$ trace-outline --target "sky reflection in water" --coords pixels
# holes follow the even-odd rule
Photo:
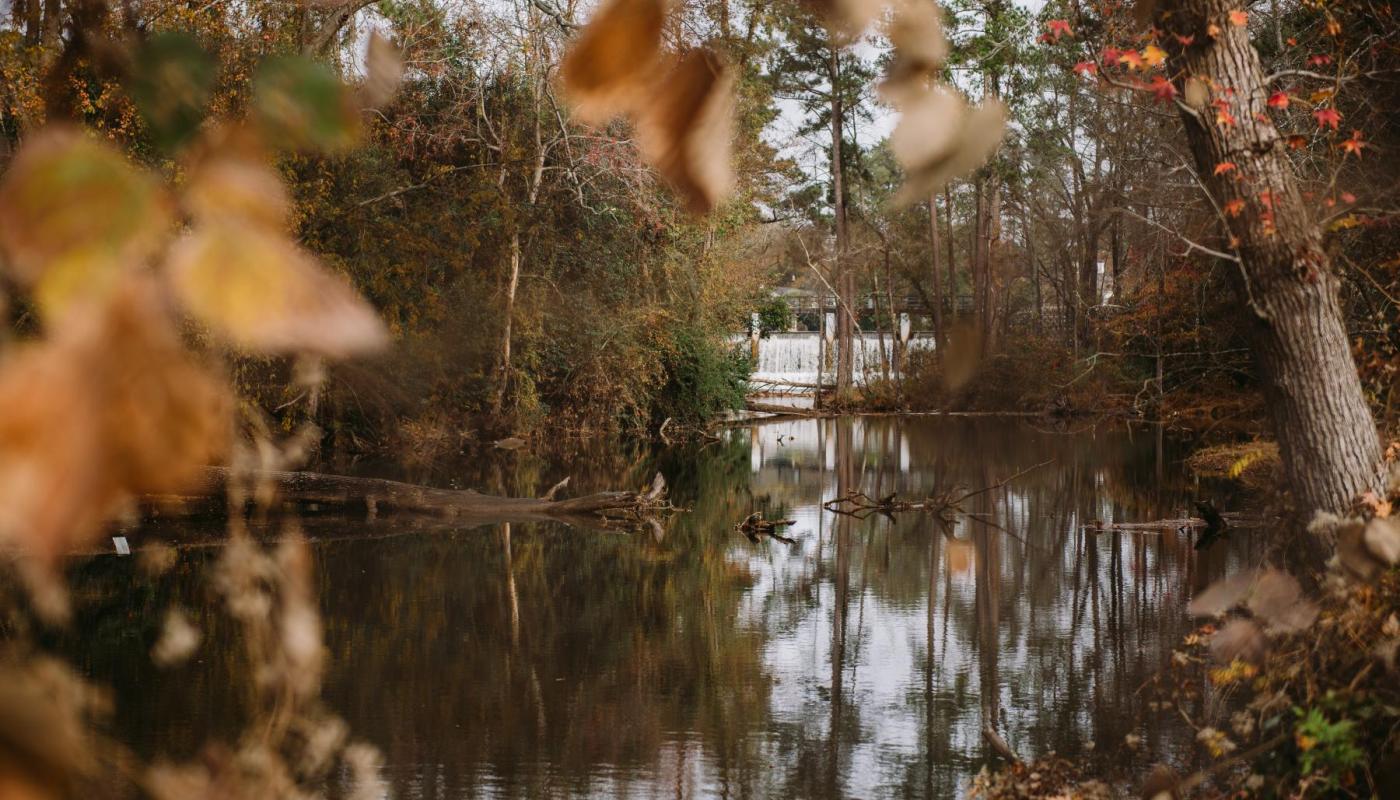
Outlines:
[[[1248,537],[1197,555],[1184,534],[1102,534],[1080,529],[1093,520],[1142,521],[1184,515],[1193,493],[1173,452],[1149,429],[1045,433],[1021,421],[876,417],[777,423],[733,430],[722,443],[650,453],[584,451],[554,460],[504,453],[453,472],[454,482],[535,495],[567,473],[580,491],[641,484],[654,468],[668,475],[676,503],[692,509],[673,520],[662,539],[538,523],[424,530],[398,522],[312,521],[331,667],[325,695],[357,734],[381,746],[395,796],[415,799],[491,796],[956,797],[989,756],[980,731],[990,721],[1021,754],[1080,753],[1091,743],[1108,759],[1128,732],[1174,737],[1189,751],[1189,732],[1146,722],[1138,690],[1190,627],[1184,599],[1248,555]],[[232,735],[241,714],[237,645],[203,581],[212,551],[189,550],[173,573],[148,587],[128,559],[98,558],[80,568],[87,598],[71,643],[89,673],[118,690],[118,735],[145,755],[188,756],[207,738]],[[820,503],[850,490],[918,498],[959,487],[979,489],[1052,458],[1002,489],[976,495],[951,526],[920,512],[858,520],[824,511]],[[162,608],[173,600],[193,610],[208,637],[195,661],[171,671],[157,670],[146,658]],[[745,539],[732,525],[752,511],[794,519],[794,545]]]

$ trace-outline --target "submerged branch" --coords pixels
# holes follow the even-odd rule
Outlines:
[[[554,499],[568,482],[563,480],[541,498],[506,497],[483,494],[470,490],[448,490],[383,479],[344,476],[309,472],[268,471],[236,476],[241,481],[269,485],[282,505],[292,505],[301,510],[362,510],[371,517],[386,513],[429,515],[454,519],[533,520],[590,518],[596,521],[640,520],[650,513],[664,513],[675,509],[666,499],[666,483],[658,472],[650,487],[643,491],[609,491],[562,499]],[[228,512],[227,491],[234,472],[226,468],[208,467],[202,497],[148,498],[153,501],[179,500],[185,508],[217,510],[219,504]]]

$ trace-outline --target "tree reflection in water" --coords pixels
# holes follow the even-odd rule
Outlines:
[[[1190,490],[1152,430],[1103,430],[1061,435],[1002,420],[850,418],[776,423],[738,430],[718,445],[648,452],[587,450],[556,460],[504,454],[451,475],[460,483],[533,494],[570,472],[579,491],[636,484],[657,467],[668,476],[677,505],[687,506],[662,539],[536,523],[461,530],[419,529],[402,522],[311,521],[322,604],[333,665],[326,694],[355,730],[384,750],[389,781],[398,797],[614,795],[729,796],[957,796],[988,757],[980,729],[989,722],[1022,754],[1082,752],[1092,741],[1108,751],[1129,733],[1139,712],[1135,692],[1189,627],[1183,600],[1250,553],[1248,537],[1198,555],[1182,535],[1101,534],[1080,529],[1091,520],[1145,520],[1184,515]],[[97,558],[76,567],[75,584],[86,588],[78,625],[58,647],[81,653],[88,673],[118,690],[118,734],[144,753],[188,754],[207,738],[234,731],[246,692],[235,681],[233,629],[217,617],[203,580],[210,551],[189,548],[176,569],[152,585],[125,559]],[[858,520],[825,512],[820,503],[847,490],[921,497],[957,486],[981,488],[1048,458],[1055,462],[969,501],[969,513],[948,524],[918,513]],[[202,614],[207,643],[193,662],[169,672],[155,669],[147,655],[162,608],[174,599]],[[748,541],[731,527],[752,510],[795,519],[795,545]]]

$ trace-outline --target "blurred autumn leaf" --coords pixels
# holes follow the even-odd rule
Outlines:
[[[565,56],[561,66],[562,83],[577,117],[585,123],[597,125],[633,108],[653,76],[660,51],[662,30],[666,15],[666,3],[662,0],[614,0],[596,14]]]
[[[105,143],[75,128],[52,128],[27,138],[0,184],[0,247],[7,255],[6,267],[21,285],[33,288],[44,318],[51,320],[76,296],[97,294],[111,287],[117,274],[150,255],[169,222],[168,206],[158,185]]]
[[[309,254],[279,234],[231,220],[202,225],[173,246],[169,261],[171,284],[187,310],[234,345],[247,350],[272,353],[305,352],[337,358],[374,351],[387,344],[387,333],[374,311],[342,277],[326,270]]]
[[[359,130],[358,110],[345,86],[328,65],[298,57],[274,57],[267,60],[260,66],[253,82],[254,92],[253,107],[255,119],[269,141],[296,149],[342,150],[355,143]]]
[[[136,52],[128,91],[146,123],[157,146],[167,151],[174,151],[187,142],[197,131],[204,118],[214,83],[217,67],[215,60],[187,33],[163,32],[153,36]]]

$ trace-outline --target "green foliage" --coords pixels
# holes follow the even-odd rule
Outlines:
[[[1294,730],[1296,743],[1300,751],[1299,760],[1300,769],[1304,775],[1322,774],[1329,787],[1339,787],[1350,772],[1361,766],[1365,760],[1365,755],[1357,743],[1356,723],[1349,719],[1329,720],[1319,708],[1314,707],[1305,711],[1295,707],[1294,712],[1299,718]]]
[[[670,417],[682,422],[693,423],[702,421],[722,412],[742,408],[751,364],[741,350],[727,346],[725,342],[697,327],[681,326],[672,333],[670,346],[664,354],[665,384],[659,395],[656,413],[658,417]]]
[[[795,322],[795,315],[788,301],[781,297],[771,297],[759,306],[758,310],[760,329],[764,335],[776,331],[780,332],[789,330]]]

